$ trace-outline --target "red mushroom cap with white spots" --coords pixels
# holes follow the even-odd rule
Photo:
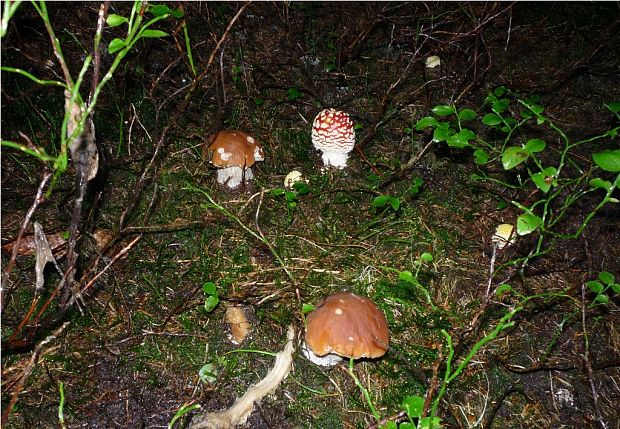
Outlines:
[[[322,356],[332,353],[342,356],[356,359],[364,357],[369,358],[381,357],[389,349],[389,330],[387,321],[384,315],[371,300],[359,296],[352,293],[338,293],[327,297],[318,304],[316,309],[307,316],[306,333],[305,337],[308,347],[318,356]]]
[[[353,149],[355,142],[355,134],[353,122],[347,113],[331,108],[322,110],[314,119],[312,131],[312,141],[315,148],[324,152],[341,153],[348,153]]]

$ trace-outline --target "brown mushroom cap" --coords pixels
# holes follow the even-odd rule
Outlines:
[[[389,330],[387,321],[384,315],[371,300],[356,295],[352,293],[338,293],[325,298],[318,304],[316,309],[307,316],[306,335],[306,342],[309,347],[316,355],[321,356],[331,353],[355,359],[364,357],[373,358],[382,356],[389,349]]]
[[[312,135],[312,141],[315,148],[324,151],[338,153],[348,153],[353,149],[355,142],[355,134],[353,122],[347,113],[330,108],[322,110],[315,118],[313,122]]]
[[[243,168],[249,168],[257,161],[261,161],[265,158],[262,148],[256,139],[243,131],[233,130],[223,130],[208,138],[207,144],[203,150],[203,158],[209,159],[214,166],[219,167],[228,167],[235,166]]]

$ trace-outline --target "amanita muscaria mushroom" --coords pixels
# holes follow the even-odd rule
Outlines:
[[[352,293],[338,293],[329,296],[320,301],[315,310],[307,316],[304,353],[311,361],[320,365],[333,365],[344,357],[356,359],[361,358],[377,358],[385,354],[389,347],[389,328],[385,316],[370,299],[361,297]]]
[[[218,168],[217,175],[217,182],[221,184],[226,184],[229,188],[233,189],[237,187],[242,183],[247,183],[254,177],[251,168],[255,162],[264,160],[264,153],[262,148],[256,139],[243,131],[233,130],[223,130],[209,137],[203,151],[203,158],[209,160],[214,166]]]
[[[353,123],[350,117],[347,113],[330,108],[322,110],[314,119],[312,130],[312,140],[314,147],[322,152],[322,158],[325,167],[332,166],[339,169],[346,167],[349,152],[354,148],[355,140],[355,133]]]

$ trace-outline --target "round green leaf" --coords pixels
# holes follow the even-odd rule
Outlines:
[[[595,303],[602,304],[608,304],[609,300],[609,298],[604,294],[597,294],[594,300]]]
[[[617,294],[620,294],[620,284],[615,283],[611,285],[613,292]]]
[[[458,116],[461,121],[466,121],[470,120],[475,119],[477,115],[476,112],[471,109],[464,109],[459,112]]]
[[[594,188],[601,188],[607,190],[605,191],[609,191],[612,185],[611,182],[603,180],[604,179],[598,178],[594,178],[589,181],[589,185]]]
[[[124,17],[116,14],[111,14],[106,18],[106,22],[108,26],[113,27],[121,25],[128,22],[127,18]]]
[[[503,122],[502,121],[501,118],[497,115],[493,113],[489,113],[483,116],[482,122],[486,125],[489,126],[494,126],[499,124]]]
[[[434,417],[428,416],[421,419],[420,420],[417,429],[442,429],[441,420],[439,417]]]
[[[110,43],[108,47],[108,50],[109,54],[113,54],[119,51],[124,48],[126,44],[124,40],[119,38],[114,38]]]
[[[211,295],[205,300],[204,307],[205,311],[209,313],[218,305],[219,301],[219,299],[217,295]]]
[[[607,285],[614,283],[615,279],[614,275],[606,271],[601,271],[603,272],[600,272],[598,277],[600,281]]]
[[[509,104],[509,100],[504,98],[496,101],[492,104],[492,110],[497,113],[502,113],[507,109]]]
[[[487,163],[489,159],[489,157],[487,153],[482,149],[476,149],[473,154],[475,163],[479,165],[482,165]]]
[[[498,287],[495,292],[497,296],[498,295],[499,296],[512,292],[513,289],[512,289],[511,285],[507,284],[504,283],[499,286]]]
[[[413,275],[410,271],[404,270],[406,271],[401,271],[399,274],[399,280],[402,281],[409,282],[413,282]]]
[[[536,138],[528,141],[525,145],[525,149],[529,154],[534,153],[541,152],[546,147],[546,143],[543,140]]]
[[[535,184],[539,189],[545,193],[549,191],[551,187],[551,183],[546,181],[547,177],[544,173],[536,173],[531,176],[532,179]]]
[[[540,226],[542,225],[542,219],[535,215],[528,213],[524,213],[517,218],[517,233],[520,235],[525,235],[529,234],[534,231]]]
[[[421,416],[423,411],[424,403],[424,398],[419,396],[408,396],[402,400],[402,407],[407,414],[412,418]]]
[[[381,208],[386,206],[389,202],[391,197],[387,195],[382,195],[375,197],[372,203],[372,206],[376,208]]]
[[[451,114],[455,113],[455,109],[453,106],[447,105],[438,105],[433,108],[432,111],[434,114],[441,117],[450,115]]]
[[[605,289],[604,288],[603,284],[598,281],[594,280],[589,281],[585,283],[591,291],[595,293],[599,293],[603,291]]]
[[[606,171],[613,172],[620,172],[620,149],[613,150],[609,150],[593,154],[593,159],[596,164],[602,169]]]
[[[528,152],[527,152],[521,147],[516,146],[512,146],[505,149],[504,153],[502,155],[502,163],[505,170],[508,170],[513,168],[525,161],[529,156]]]
[[[441,121],[435,129],[435,130],[433,134],[433,139],[435,142],[439,142],[447,140],[452,134],[449,128],[449,124],[447,123],[442,122]]]
[[[216,293],[216,287],[215,283],[211,282],[205,282],[202,286],[203,291],[205,294],[212,295]]]
[[[620,112],[620,101],[615,101],[608,104],[607,107],[612,113],[616,113]]]
[[[419,120],[415,125],[415,129],[419,131],[427,128],[432,127],[434,128],[439,124],[436,118],[432,117],[428,116],[430,117],[424,117]]]
[[[425,262],[431,262],[433,261],[433,257],[431,253],[425,252],[421,254],[420,259]]]
[[[309,304],[303,304],[302,306],[302,310],[303,314],[306,314],[312,311],[314,311],[315,307],[313,305]]]

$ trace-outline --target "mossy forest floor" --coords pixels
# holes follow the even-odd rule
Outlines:
[[[436,105],[453,105],[479,114],[469,127],[491,146],[502,146],[502,135],[481,125],[487,93],[502,85],[525,96],[538,95],[548,117],[575,142],[619,126],[605,105],[620,100],[620,12],[617,3],[251,3],[225,32],[242,3],[169,3],[185,10],[183,19],[169,18],[155,25],[171,36],[138,42],[101,94],[94,113],[100,172],[87,191],[77,246],[76,275],[83,297],[58,318],[59,297],[51,295],[61,278],[51,263],[45,271],[45,283],[35,304],[35,256],[19,256],[8,274],[9,252],[2,255],[5,284],[2,318],[2,405],[6,428],[59,428],[60,382],[66,428],[165,428],[182,405],[201,404],[201,408],[185,415],[174,427],[187,427],[193,414],[224,409],[267,373],[275,358],[257,351],[278,352],[284,347],[287,327],[293,325],[301,341],[304,327],[302,307],[334,292],[350,291],[372,298],[386,314],[391,330],[391,348],[383,359],[355,362],[354,370],[384,422],[402,422],[401,401],[408,396],[440,393],[450,349],[442,330],[452,337],[452,371],[511,309],[530,296],[509,327],[479,349],[464,370],[450,382],[436,412],[446,428],[620,428],[620,317],[618,296],[610,292],[608,304],[590,307],[594,294],[583,285],[604,270],[620,278],[620,212],[617,203],[599,209],[578,237],[544,242],[547,252],[519,265],[535,248],[540,231],[522,237],[493,257],[492,234],[499,223],[514,223],[522,212],[511,200],[529,206],[545,195],[528,183],[525,169],[503,170],[499,159],[477,167],[471,151],[431,142],[432,133],[414,127]],[[361,391],[343,365],[323,370],[296,352],[291,373],[275,392],[258,403],[244,428],[368,428],[378,423]],[[57,150],[64,106],[63,91],[2,71],[2,138]],[[206,136],[221,128],[243,129],[262,142],[267,158],[256,165],[254,184],[232,192],[216,184],[214,169],[199,156]],[[58,80],[62,76],[42,21],[30,4],[21,4],[2,41],[2,65],[24,69],[41,79]],[[46,165],[33,157],[2,146],[2,245],[14,240],[34,199]],[[310,133],[313,117],[326,106],[350,112],[357,126],[357,146],[346,169],[322,171],[320,155],[312,146]],[[99,3],[49,3],[50,19],[74,78],[93,45]],[[68,231],[75,197],[75,169],[71,164],[31,217],[48,233]],[[553,227],[557,234],[572,234],[601,200],[602,190],[582,194]],[[593,174],[592,152],[619,147],[617,139],[606,138],[574,149],[565,175]],[[563,149],[560,139],[542,124],[520,129],[511,146],[536,137],[547,141],[544,161],[552,162]],[[251,332],[241,345],[231,343],[225,316],[227,306],[242,306],[251,324]],[[192,79],[181,22],[186,24],[197,74],[206,72],[177,116]],[[308,192],[282,194],[284,177],[296,169],[307,179]],[[215,283],[219,304],[211,311],[205,311],[205,282]],[[107,230],[113,239],[102,255],[89,233]],[[510,283],[513,293],[487,300],[487,289]],[[124,34],[121,26],[103,29],[103,45]],[[132,4],[112,2],[109,12],[128,16]],[[424,68],[429,54],[441,57],[439,69]],[[482,169],[502,182],[473,180]],[[102,53],[102,70],[107,70],[114,56]],[[390,196],[394,205],[379,205],[377,196]],[[418,266],[421,254],[432,253],[433,260]],[[611,181],[615,175],[599,171],[595,174]],[[583,190],[566,189],[568,197]],[[67,261],[57,254],[61,270]]]

